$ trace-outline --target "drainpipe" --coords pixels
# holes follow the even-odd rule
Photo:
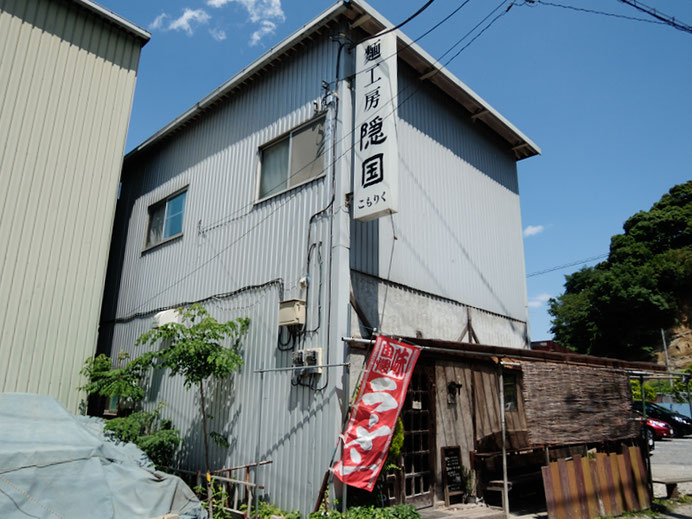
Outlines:
[[[346,195],[351,192],[352,162],[350,149],[352,144],[352,138],[347,137],[352,134],[353,118],[352,92],[346,79],[342,79],[344,74],[337,70],[335,90],[338,107],[333,113],[335,117],[332,136],[333,188],[334,201],[330,211],[330,244],[331,268],[330,272],[331,284],[329,295],[328,328],[327,344],[330,351],[329,362],[344,363],[349,362],[348,345],[340,339],[345,335],[350,335],[349,323],[350,307],[350,212],[346,204]],[[343,368],[334,372],[334,385],[344,405],[343,413],[348,411],[349,398],[348,387],[348,369]],[[333,423],[334,437],[342,433],[342,416],[336,416]],[[342,54],[341,69],[349,62],[345,48],[339,50]]]

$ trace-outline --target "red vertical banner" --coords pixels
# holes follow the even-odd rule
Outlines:
[[[402,408],[413,370],[421,348],[384,337],[378,336],[361,384],[359,395],[354,405],[345,431],[342,436],[343,444],[342,459],[333,466],[334,474],[343,482],[348,485],[372,491],[378,476],[386,459],[396,422]]]

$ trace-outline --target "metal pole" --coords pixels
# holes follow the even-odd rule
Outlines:
[[[639,375],[642,409],[642,413],[645,431],[645,439],[644,444],[648,481],[648,488],[650,501],[653,501],[653,487],[651,465],[650,454],[648,442],[648,430],[646,424],[647,417],[646,412],[646,404],[643,375]]]
[[[508,477],[507,472],[506,430],[504,394],[503,369],[501,362],[498,366],[499,378],[499,384],[501,424],[502,450],[503,485],[503,491],[502,495],[503,507],[505,518],[509,517]]]
[[[260,448],[261,442],[262,420],[263,396],[263,385],[264,371],[260,371],[260,387],[258,392],[259,396],[258,415],[258,421],[257,438],[255,460],[260,460]],[[258,517],[258,504],[257,502],[259,493],[257,489],[254,493],[255,509],[254,517]],[[255,467],[254,475],[255,485],[258,485],[259,466]],[[252,515],[250,510],[248,510],[248,516]]]
[[[663,348],[665,355],[666,367],[669,377],[669,382],[672,394],[673,386],[673,382],[671,374],[669,362],[668,349],[665,337],[665,332],[661,327],[661,333]]]
[[[345,368],[345,377],[344,384],[345,388],[344,395],[347,400],[346,405],[346,411],[345,415],[348,416],[349,409],[350,405],[350,362],[347,362]],[[342,493],[342,514],[346,515],[347,509],[348,489],[348,485],[344,483]],[[350,331],[351,322],[350,315],[349,311],[348,324],[348,328]],[[344,444],[342,441],[342,458],[343,456],[343,448]],[[350,349],[348,355],[350,361]]]

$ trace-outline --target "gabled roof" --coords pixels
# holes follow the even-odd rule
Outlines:
[[[361,0],[341,0],[268,51],[255,61],[243,69],[130,152],[127,157],[134,155],[169,136],[199,117],[206,111],[244,86],[269,67],[314,37],[319,31],[335,22],[342,16],[349,20],[352,28],[358,27],[368,34],[374,35],[382,31],[394,27],[391,23],[367,3]],[[420,74],[421,80],[430,81],[466,109],[474,120],[480,120],[509,145],[518,161],[541,153],[539,147],[472,90],[399,30],[395,31],[398,41],[399,57]]]

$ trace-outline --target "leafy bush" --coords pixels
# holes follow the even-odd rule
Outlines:
[[[302,519],[302,515],[299,511],[287,512],[268,502],[259,500],[257,506],[257,515],[262,519],[268,519],[272,516],[282,516],[286,519]],[[255,507],[251,505],[249,516],[251,517],[255,517]],[[241,505],[240,509],[244,512],[248,509],[246,505]]]
[[[118,417],[107,422],[104,428],[105,433],[121,441],[134,443],[146,454],[157,467],[171,465],[175,451],[181,441],[178,431],[172,428],[171,420],[159,420],[159,414],[162,407],[162,402],[154,412],[142,411],[137,411],[126,417]]]
[[[113,360],[103,353],[93,358],[87,358],[80,373],[86,377],[88,381],[85,385],[78,388],[88,393],[106,397],[118,396],[120,398],[138,401],[144,399],[145,393],[141,385],[142,378],[146,371],[152,366],[153,358],[151,354],[145,354],[127,363],[123,368],[113,368]],[[117,359],[121,363],[129,359],[129,354],[122,352]]]
[[[364,507],[352,507],[347,510],[345,514],[335,510],[322,511],[313,513],[308,515],[308,519],[323,519],[327,518],[334,519],[420,519],[420,515],[412,505],[402,504],[389,507],[381,508],[372,506]]]

